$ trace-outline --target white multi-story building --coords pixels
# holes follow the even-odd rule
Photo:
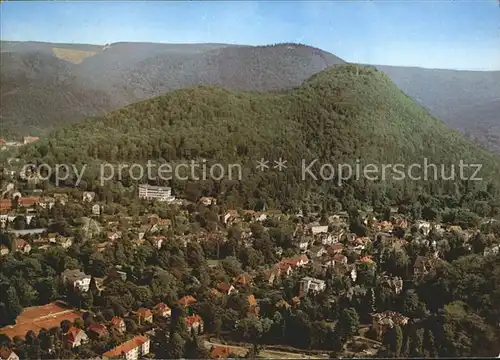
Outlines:
[[[171,188],[169,187],[154,186],[146,184],[139,184],[139,198],[149,200],[156,200],[161,201],[172,202],[176,199],[171,194]]]
[[[76,288],[77,288],[82,292],[87,292],[89,289],[91,280],[91,276],[86,274],[81,271],[76,269],[74,270],[68,270],[63,271],[62,275],[63,281],[70,283]]]
[[[104,353],[102,357],[105,359],[121,358],[125,358],[127,360],[137,360],[145,355],[149,354],[150,348],[150,341],[148,337],[142,336],[137,336],[115,348]]]
[[[304,294],[306,294],[310,291],[312,291],[318,293],[324,291],[326,288],[326,282],[322,280],[310,277],[304,277],[300,282],[300,292]]]

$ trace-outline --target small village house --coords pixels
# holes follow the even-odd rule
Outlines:
[[[142,357],[149,354],[150,350],[150,339],[145,336],[135,336],[135,337],[104,353],[102,356],[103,359],[113,359],[120,358],[128,360],[137,360]]]
[[[153,314],[151,310],[146,308],[141,308],[136,311],[137,318],[138,317],[140,325],[141,324],[152,323],[153,321]]]
[[[75,348],[87,343],[88,343],[89,339],[85,331],[74,326],[71,326],[67,332],[63,335],[63,343],[70,348]]]
[[[87,292],[89,289],[91,280],[91,276],[86,274],[78,269],[72,269],[74,270],[67,269],[62,274],[62,278],[65,283],[69,283],[73,285],[73,287],[77,289],[82,292]]]

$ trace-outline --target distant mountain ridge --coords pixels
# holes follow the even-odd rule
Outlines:
[[[217,44],[177,44],[119,43],[104,46],[68,44],[2,42],[1,69],[2,131],[7,134],[43,133],[55,127],[79,121],[153,96],[184,87],[202,84],[220,85],[230,89],[265,90],[288,88],[299,85],[303,80],[326,67],[345,62],[333,55],[305,45],[287,44],[257,47]],[[92,52],[96,54],[84,58],[77,64],[59,58],[53,48]]]
[[[179,44],[133,43],[124,42],[104,45],[76,44],[57,44],[38,42],[21,42],[1,41],[1,70],[2,132],[21,134],[43,133],[62,124],[74,123],[90,116],[95,116],[137,101],[160,95],[173,90],[196,85],[213,85],[235,90],[269,91],[296,87],[312,75],[333,65],[344,64],[343,60],[323,50],[299,44],[281,44],[269,46],[251,46],[220,44]],[[451,127],[460,130],[472,140],[500,153],[500,106],[500,72],[485,72],[438,70],[406,67],[376,66],[389,75],[398,87]]]
[[[430,110],[431,113],[446,123],[462,132],[471,139],[495,151],[500,153],[500,71],[473,71],[439,70],[405,67],[379,66],[377,67],[387,73],[399,88]]]

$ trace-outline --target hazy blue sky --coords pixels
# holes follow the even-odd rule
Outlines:
[[[178,43],[207,42],[233,43],[254,45],[281,42],[300,42],[327,50],[349,61],[361,63],[468,69],[500,69],[500,9],[497,0],[454,1],[450,0],[338,1],[231,1],[149,2],[136,0],[128,2],[117,1],[57,2],[5,2],[1,4],[1,22],[2,40],[28,40],[101,44],[122,41],[174,42]]]

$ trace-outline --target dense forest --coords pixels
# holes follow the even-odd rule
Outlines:
[[[331,68],[312,77],[301,86],[293,90],[280,92],[233,92],[214,87],[197,87],[175,91],[166,95],[132,105],[99,118],[93,118],[57,131],[46,139],[22,149],[22,155],[26,160],[38,163],[88,165],[80,186],[99,191],[98,166],[101,162],[120,163],[144,163],[149,160],[159,163],[176,163],[188,160],[204,161],[208,163],[241,164],[244,176],[241,181],[209,180],[192,183],[175,179],[171,183],[176,194],[185,194],[187,187],[203,194],[226,198],[229,205],[253,208],[264,202],[273,207],[292,208],[306,205],[334,208],[338,202],[346,209],[364,204],[374,206],[411,204],[419,194],[430,194],[437,203],[430,205],[446,208],[453,202],[458,202],[470,209],[478,206],[475,201],[485,202],[492,213],[498,212],[498,187],[499,159],[475,146],[434,118],[399,90],[386,75],[372,67],[343,65]],[[355,165],[357,160],[362,164],[422,164],[425,157],[432,164],[444,164],[449,169],[460,162],[483,165],[480,175],[485,181],[441,180],[420,181],[402,180],[371,181],[365,178],[351,179],[340,184],[336,173],[332,181],[302,180],[301,161],[323,163]],[[287,160],[288,168],[283,171],[260,172],[255,170],[256,160],[263,158],[275,160],[281,157]],[[108,189],[126,189],[136,184],[126,173],[120,181],[107,184]],[[76,183],[70,179],[65,182],[70,186]]]

